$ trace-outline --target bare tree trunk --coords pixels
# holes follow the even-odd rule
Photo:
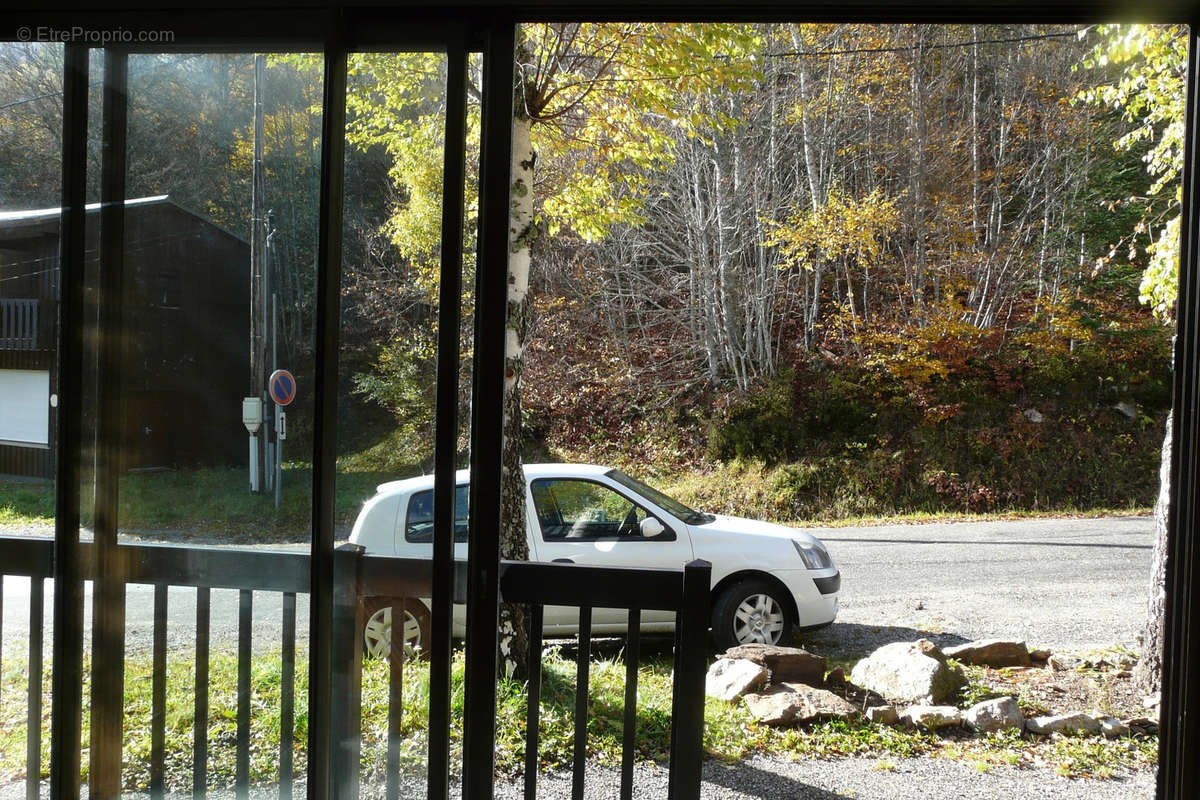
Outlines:
[[[525,500],[526,488],[521,456],[521,379],[523,368],[523,352],[529,313],[528,286],[533,232],[533,195],[535,155],[531,143],[531,119],[518,113],[514,120],[511,173],[513,181],[511,191],[509,273],[506,341],[505,350],[506,365],[502,454],[502,524],[500,547],[500,558],[525,561],[529,559]],[[511,678],[523,678],[527,670],[528,637],[523,608],[502,602],[499,620],[499,643],[503,674]]]
[[[1155,539],[1152,557],[1151,579],[1146,621],[1141,636],[1141,655],[1133,671],[1134,685],[1147,695],[1160,691],[1161,683],[1164,630],[1165,598],[1165,575],[1167,555],[1167,529],[1170,506],[1170,472],[1172,449],[1173,411],[1167,418],[1160,467],[1160,489],[1154,512],[1155,524]]]
[[[971,64],[972,84],[970,112],[971,126],[971,169],[972,173],[971,228],[973,236],[973,244],[978,244],[979,240],[980,167],[979,150],[979,122],[978,117],[979,95],[979,71],[978,44],[972,47],[972,60]],[[972,40],[978,40],[978,26],[972,26]]]

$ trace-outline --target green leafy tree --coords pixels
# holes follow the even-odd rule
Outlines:
[[[1132,128],[1113,143],[1118,150],[1126,152],[1145,151],[1146,168],[1153,179],[1143,218],[1134,232],[1151,234],[1153,242],[1149,247],[1150,261],[1141,282],[1141,297],[1164,321],[1172,318],[1178,289],[1181,189],[1185,126],[1185,90],[1188,38],[1185,26],[1110,25],[1099,28],[1103,40],[1086,64],[1095,68],[1119,67],[1117,79],[1084,92],[1084,99],[1120,110]]]
[[[674,154],[672,129],[698,136],[713,125],[712,118],[695,112],[688,94],[717,87],[738,88],[754,77],[758,39],[750,28],[734,25],[562,24],[521,26],[518,37],[514,115],[504,418],[502,558],[528,559],[521,453],[521,383],[525,338],[529,320],[529,274],[535,244],[542,233],[570,229],[585,240],[601,239],[616,223],[639,224],[650,184],[642,178],[648,169],[668,165]],[[399,70],[390,59],[385,70],[372,54],[353,57],[349,68],[364,90],[351,93],[349,141],[360,146],[383,146],[395,161],[390,176],[398,196],[386,226],[392,240],[431,288],[437,259],[441,181],[441,116],[439,104],[444,64],[437,56],[413,54]],[[523,670],[524,628],[519,609],[505,607],[501,613],[501,651],[509,674]],[[475,210],[477,193],[468,186],[468,209]],[[473,99],[480,97],[477,84],[468,92]]]
[[[1149,246],[1150,260],[1141,280],[1141,297],[1167,325],[1172,323],[1178,291],[1181,195],[1180,177],[1183,165],[1188,34],[1186,26],[1112,25],[1100,27],[1101,41],[1085,64],[1089,67],[1115,69],[1115,79],[1082,93],[1085,100],[1119,109],[1132,128],[1113,143],[1118,150],[1129,151],[1146,148],[1145,165],[1152,179],[1144,215],[1133,233],[1150,233],[1153,243]],[[1168,415],[1160,469],[1160,491],[1155,510],[1156,530],[1147,618],[1142,632],[1142,654],[1134,673],[1135,682],[1147,693],[1160,690],[1164,628],[1167,520],[1169,511],[1172,418]]]

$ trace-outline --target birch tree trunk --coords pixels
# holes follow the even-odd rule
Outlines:
[[[529,558],[525,499],[526,489],[522,463],[521,406],[521,379],[523,368],[523,353],[529,314],[528,286],[533,233],[533,196],[535,155],[531,143],[531,119],[518,111],[514,116],[511,176],[510,246],[508,264],[507,323],[505,349],[506,362],[502,451],[502,521],[500,548],[500,558],[525,561]],[[527,666],[527,632],[523,607],[502,602],[499,619],[499,644],[502,669],[508,678],[524,678]]]
[[[1167,418],[1160,467],[1160,492],[1154,509],[1155,529],[1155,538],[1152,556],[1151,578],[1146,621],[1141,636],[1141,655],[1133,670],[1133,683],[1147,695],[1160,691],[1161,684],[1164,635],[1165,597],[1165,575],[1167,556],[1167,530],[1170,507],[1170,474],[1172,451],[1173,411]]]

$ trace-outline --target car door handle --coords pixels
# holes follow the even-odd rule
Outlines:
[[[549,563],[559,563],[574,564],[573,559],[567,558],[556,558]]]

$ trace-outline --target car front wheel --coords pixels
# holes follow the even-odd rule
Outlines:
[[[778,588],[764,581],[749,580],[731,586],[720,594],[714,604],[712,626],[715,642],[719,652],[743,644],[759,643],[766,644],[788,644],[792,639],[793,625]]]
[[[372,598],[366,602],[364,607],[363,644],[364,653],[369,657],[383,659],[390,658],[392,630],[392,601],[387,598]],[[430,617],[428,609],[418,600],[408,598],[399,602],[402,612],[403,652],[405,661],[421,658],[427,652],[430,632]]]

